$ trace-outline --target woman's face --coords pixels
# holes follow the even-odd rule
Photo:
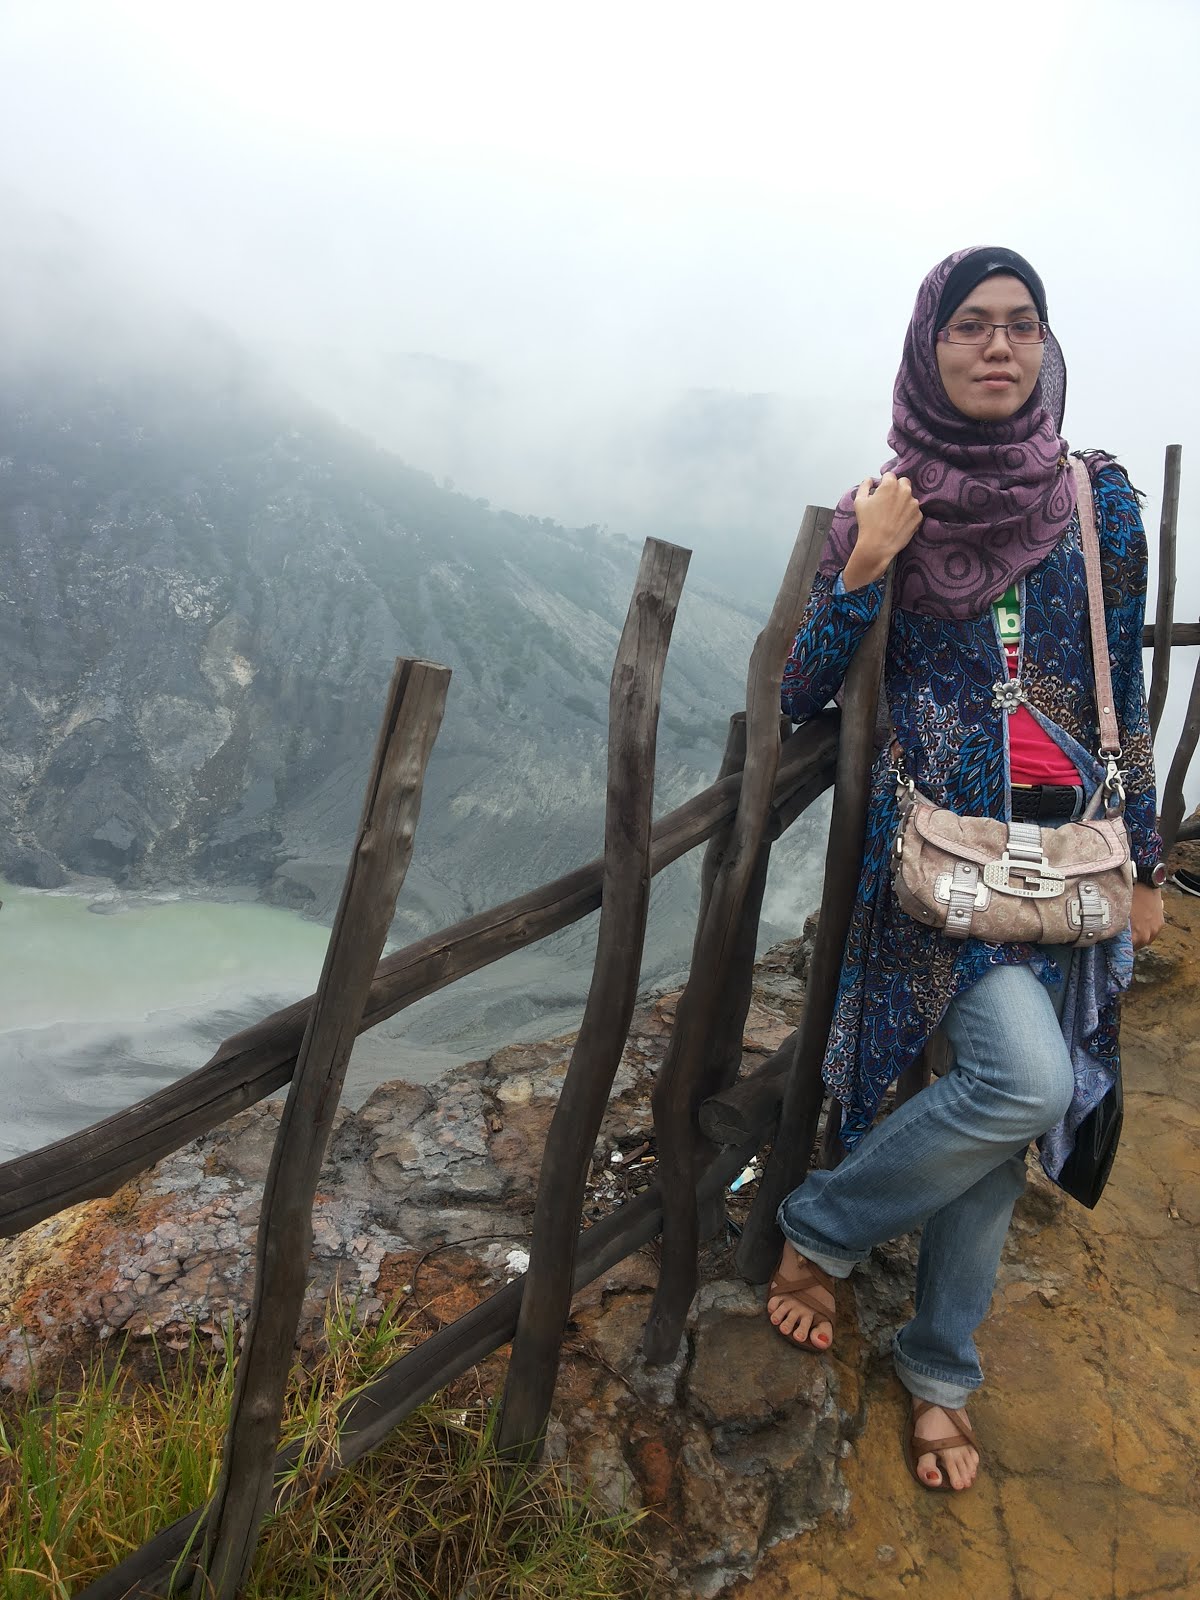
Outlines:
[[[958,411],[975,420],[992,421],[1007,419],[1019,411],[1032,394],[1040,373],[1044,344],[1014,344],[1000,328],[984,346],[937,341],[936,350],[938,367],[947,396]],[[973,318],[989,324],[1003,324],[1023,318],[1039,318],[1027,285],[1012,275],[998,275],[984,279],[953,312],[950,323]]]

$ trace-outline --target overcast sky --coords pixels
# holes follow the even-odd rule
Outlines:
[[[744,550],[762,589],[772,592],[805,501],[829,502],[884,458],[892,378],[918,280],[939,257],[963,244],[1006,243],[1040,269],[1071,375],[1066,430],[1072,443],[1113,448],[1148,492],[1147,525],[1156,530],[1164,445],[1185,446],[1178,616],[1200,613],[1200,567],[1191,533],[1200,496],[1200,363],[1197,74],[1200,8],[1193,0],[1012,0],[1002,8],[916,0],[903,4],[604,4],[419,4],[8,0],[0,11],[0,186],[81,223],[134,283],[219,316],[312,395],[411,460],[496,503],[629,533],[687,536],[710,565]],[[1177,659],[1174,705],[1195,657]]]

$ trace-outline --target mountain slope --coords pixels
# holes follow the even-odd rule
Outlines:
[[[447,712],[430,771],[414,866],[404,896],[405,923],[424,928],[533,885],[596,853],[601,846],[608,677],[639,554],[621,539],[504,513],[450,492],[307,407],[263,392],[235,346],[197,328],[207,358],[201,374],[136,370],[92,376],[28,363],[6,374],[0,416],[0,700],[6,733],[0,799],[9,826],[0,866],[20,878],[47,881],[57,864],[127,884],[252,883],[266,898],[328,914],[341,881],[391,664],[397,654],[423,655],[455,669]],[[664,686],[657,801],[660,811],[712,779],[729,713],[740,704],[754,620],[741,609],[694,587],[684,593]]]

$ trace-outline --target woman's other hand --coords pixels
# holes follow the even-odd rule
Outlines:
[[[874,478],[864,479],[857,492],[854,503],[858,532],[856,543],[842,574],[844,587],[851,591],[874,581],[885,573],[893,558],[910,542],[922,520],[922,513],[908,478],[885,473],[876,485]]]
[[[1164,924],[1162,890],[1140,882],[1133,885],[1131,916],[1131,929],[1133,948],[1137,950],[1149,946],[1160,932]]]

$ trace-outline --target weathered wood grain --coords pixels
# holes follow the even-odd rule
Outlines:
[[[737,1258],[739,1269],[750,1282],[764,1282],[777,1260],[782,1243],[775,1219],[779,1204],[800,1182],[808,1168],[823,1095],[821,1070],[838,986],[846,937],[857,892],[870,790],[880,683],[890,621],[890,575],[880,613],[856,652],[846,676],[842,728],[825,865],[825,879],[807,985],[806,1001],[773,1145],[739,1243]]]
[[[764,1139],[773,1133],[795,1049],[797,1034],[793,1031],[776,1051],[750,1072],[703,1101],[699,1109],[699,1125],[703,1136],[717,1146],[739,1146],[755,1138]]]
[[[842,1108],[840,1102],[831,1098],[826,1110],[825,1122],[820,1143],[819,1164],[822,1169],[831,1170],[837,1166],[844,1157],[846,1150],[840,1139],[840,1134],[842,1119]]]
[[[747,891],[746,904],[724,982],[724,992],[716,1005],[706,1058],[695,1094],[701,1100],[737,1079],[741,1064],[745,1022],[751,1000],[758,927],[770,856],[770,847],[773,837],[770,818]],[[692,953],[697,949],[722,862],[733,838],[732,819],[713,835],[706,848],[701,873],[701,894]],[[746,714],[740,713],[731,719],[719,778],[744,769],[746,750]],[[720,1234],[726,1219],[725,1195],[718,1193],[698,1220],[698,1233],[702,1240]],[[791,733],[791,721],[782,720],[780,727],[781,739]]]
[[[1200,623],[1184,623],[1172,622],[1170,641],[1172,647],[1194,647],[1200,644]],[[1143,648],[1152,648],[1155,642],[1155,624],[1147,624],[1143,631]]]
[[[617,653],[610,686],[604,880],[596,956],[584,1013],[544,1147],[535,1207],[529,1269],[502,1402],[497,1444],[504,1454],[532,1460],[540,1454],[558,1372],[561,1346],[570,1310],[573,1261],[588,1173],[603,1114],[622,1055],[637,995],[651,885],[650,852],[657,730],[664,665],[691,552],[648,539]]]
[[[693,939],[693,961],[711,901],[720,866],[732,840],[735,815],[731,814],[713,833],[707,842],[701,866],[700,891],[696,932]],[[717,778],[718,782],[744,770],[746,751],[746,712],[739,712],[730,718],[725,746]]]
[[[775,1052],[754,1069],[702,1102],[699,1113],[700,1130],[716,1146],[740,1146],[756,1138],[762,1141],[772,1137],[798,1038],[798,1031],[789,1035]],[[930,1082],[935,1070],[939,1075],[951,1065],[952,1051],[941,1031],[935,1033],[909,1069],[898,1077],[894,1103],[902,1104]]]
[[[177,1082],[79,1132],[0,1165],[0,1237],[11,1236],[70,1205],[112,1192],[121,1184],[289,1081],[312,1004],[311,996],[273,1014],[224,1041],[207,1064]],[[552,882],[429,936],[380,961],[360,1026],[362,1032],[439,989],[588,915],[600,905],[603,861],[601,857]],[[774,792],[773,830],[776,834],[830,784],[836,756],[840,715],[831,709],[796,731],[783,746]],[[736,812],[742,777],[737,773],[701,792],[659,820],[652,833],[651,872],[656,874],[700,843]]]
[[[773,608],[752,652],[747,682],[746,754],[742,787],[732,836],[717,871],[706,915],[697,935],[689,978],[678,1004],[671,1039],[654,1087],[652,1100],[664,1199],[664,1219],[659,1282],[644,1333],[643,1350],[647,1362],[664,1363],[674,1358],[697,1281],[698,1219],[695,1200],[696,1114],[709,1041],[733,952],[738,942],[749,888],[765,838],[780,752],[779,704],[782,673],[807,601],[833,512],[825,508],[808,507]]]
[[[294,1357],[296,1333],[311,1263],[313,1201],[345,1075],[372,979],[380,959],[412,853],[426,768],[442,720],[450,677],[448,668],[402,659],[395,668],[376,745],[358,830],[323,968],[273,1148],[261,1206],[253,1297],[236,1376],[221,1472],[208,1517],[193,1592],[196,1600],[233,1600],[247,1578],[270,1498],[287,1382]]]
[[[744,906],[723,977],[721,993],[716,997],[708,1045],[694,1089],[694,1097],[699,1103],[735,1081],[741,1068],[745,1024],[751,1003],[760,918],[774,836],[769,812],[763,838],[748,880]],[[693,955],[694,961],[725,856],[732,843],[732,827],[727,827],[709,841],[702,870],[702,890]],[[733,725],[725,754],[731,770],[738,770],[745,764],[745,719],[735,731]],[[780,721],[781,739],[791,732],[790,720]]]
[[[1174,601],[1176,582],[1176,535],[1180,487],[1181,445],[1168,445],[1165,452],[1164,483],[1159,532],[1158,586],[1153,631],[1153,652],[1151,682],[1148,698],[1148,709],[1152,737],[1157,731],[1168,692]]]
[[[778,836],[774,830],[775,812],[771,810],[747,887],[744,906],[719,995],[716,1000],[708,1047],[693,1092],[693,1103],[697,1105],[737,1080],[742,1064],[746,1021],[752,1001],[762,908],[770,865],[771,845]],[[697,1229],[700,1240],[722,1236],[727,1217],[726,1196],[721,1192],[698,1214]],[[725,846],[713,862],[712,880],[715,884]],[[781,719],[781,739],[791,733],[790,719]],[[705,1142],[697,1122],[694,1136],[702,1152]],[[697,935],[704,923],[698,919]]]

